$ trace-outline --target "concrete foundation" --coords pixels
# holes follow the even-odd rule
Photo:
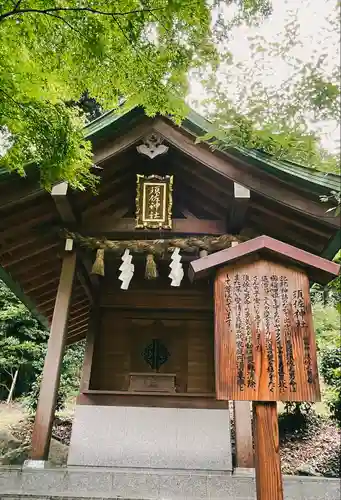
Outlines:
[[[166,471],[123,469],[77,468],[42,470],[23,470],[12,468],[0,467],[0,500],[17,500],[21,499],[40,500],[102,499],[139,500],[192,500],[196,499],[215,500],[255,500],[255,478],[244,475],[240,476],[235,474],[186,471],[178,472]],[[336,479],[284,476],[284,500],[340,500],[340,481]]]
[[[229,411],[217,409],[193,409],[105,406],[78,405],[76,409],[73,425],[69,454],[68,465],[85,466],[168,469],[180,469],[222,471],[232,472],[232,464],[230,421]]]

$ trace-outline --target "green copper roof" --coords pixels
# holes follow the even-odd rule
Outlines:
[[[226,151],[230,155],[248,162],[269,173],[288,181],[293,181],[299,186],[315,192],[318,194],[328,194],[332,191],[341,192],[341,176],[331,173],[322,172],[315,169],[285,160],[280,160],[271,155],[255,149],[247,149],[242,147],[226,148]],[[112,134],[132,125],[139,119],[144,116],[144,112],[142,108],[138,107],[128,107],[124,105],[120,108],[120,111],[116,110],[109,111],[85,126],[85,137],[90,140],[95,141]],[[198,137],[202,136],[208,132],[213,127],[210,122],[193,110],[190,110],[187,116],[183,121],[181,127]],[[8,178],[10,174],[6,169],[0,167],[0,182]]]
[[[241,147],[228,148],[229,154],[253,164],[259,168],[285,180],[289,181],[293,181],[303,188],[311,189],[318,193],[328,193],[333,190],[341,192],[341,177],[335,174],[322,172],[315,169],[285,160],[279,160],[271,155],[255,149],[248,149]],[[142,108],[134,108],[126,109],[122,112],[110,111],[95,120],[85,127],[86,137],[91,140],[111,133],[115,130],[121,129],[125,126],[134,122],[144,114]],[[190,110],[187,116],[182,123],[182,127],[198,137],[202,136],[209,131],[212,127],[211,123],[193,110]]]

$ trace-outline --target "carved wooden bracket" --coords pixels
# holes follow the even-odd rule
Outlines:
[[[159,134],[153,133],[144,138],[143,143],[136,147],[137,151],[141,154],[147,155],[150,159],[154,159],[156,156],[167,153],[169,148],[163,144],[162,145],[163,139]]]

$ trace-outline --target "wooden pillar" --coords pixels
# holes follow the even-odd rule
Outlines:
[[[279,435],[277,409],[277,402],[253,402],[253,419],[254,429],[256,478],[257,500],[283,500],[283,485],[281,471],[279,448]]]
[[[253,440],[252,439],[252,431],[251,408],[250,402],[246,401],[234,401],[233,405],[234,413],[235,436],[236,458],[236,467],[241,468],[254,468]],[[237,242],[232,242],[231,245],[233,247],[239,244]]]
[[[234,401],[234,414],[235,436],[236,458],[236,467],[241,468],[254,468],[254,459],[253,446],[252,433],[251,410],[250,402],[246,401]]]
[[[59,386],[61,366],[65,342],[68,313],[71,300],[72,289],[76,265],[76,253],[67,253],[63,259],[62,267],[54,310],[48,343],[47,353],[45,360],[41,385],[32,438],[32,443],[31,458],[35,460],[47,460],[48,456],[57,395]]]
[[[100,319],[98,302],[96,300],[93,305],[90,315],[90,317],[86,339],[86,344],[82,372],[80,387],[80,393],[90,388],[91,369],[93,360],[94,348],[96,334],[99,330],[99,323]]]

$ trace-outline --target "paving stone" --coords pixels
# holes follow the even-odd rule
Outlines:
[[[21,492],[25,494],[46,495],[48,496],[54,494],[63,493],[63,487],[64,479],[67,474],[66,470],[59,469],[51,470],[46,469],[38,470],[23,470],[21,474]]]
[[[86,471],[86,469],[82,471],[72,471],[65,476],[62,488],[66,495],[74,495],[78,497],[85,496],[96,497],[96,498],[112,494],[112,474],[108,472],[96,471]],[[57,493],[57,491],[53,491],[53,495]]]
[[[208,475],[208,499],[223,499],[229,498],[237,500],[242,500],[246,498],[250,500],[254,498],[255,486],[254,478],[244,476],[236,478],[236,477],[229,475],[222,474],[220,475]]]
[[[159,497],[165,500],[197,498],[198,499],[207,499],[207,476],[198,474],[165,474],[160,475],[160,492]]]
[[[13,493],[15,494],[20,492],[20,487],[21,481],[20,474],[21,476],[20,470],[12,469],[14,470],[6,469],[0,469],[0,494],[5,493]]]
[[[116,497],[135,499],[143,499],[150,500],[159,498],[160,478],[158,474],[143,472],[138,472],[132,473],[128,472],[120,473],[113,473],[112,494]]]

